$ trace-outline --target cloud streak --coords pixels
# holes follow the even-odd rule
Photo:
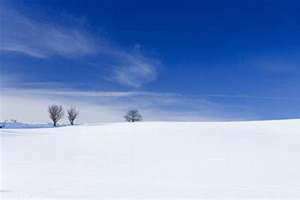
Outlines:
[[[120,55],[123,59],[125,62],[119,64],[119,65],[115,66],[113,72],[112,77],[111,79],[120,83],[120,84],[124,84],[133,87],[137,88],[142,86],[145,83],[153,81],[157,78],[157,67],[161,64],[156,60],[151,59],[153,60],[148,59],[148,60],[144,57],[140,55],[135,55],[135,56],[128,54],[124,53]]]
[[[59,56],[65,58],[78,59],[78,57],[84,57],[88,64],[90,57],[99,62],[99,66],[103,65],[101,58],[105,57],[109,64],[104,64],[110,68],[109,77],[106,74],[106,79],[123,85],[136,88],[140,87],[144,84],[153,81],[157,78],[157,68],[160,62],[154,59],[146,57],[139,52],[139,53],[122,49],[103,37],[90,33],[82,27],[69,27],[53,23],[46,23],[29,18],[12,9],[10,9],[0,5],[1,43],[0,48],[0,52],[23,54],[34,58],[43,59],[50,59],[55,56]]]
[[[123,121],[123,115],[130,109],[139,109],[143,115],[146,121],[198,121],[202,120],[210,121],[223,120],[227,119],[223,113],[222,106],[206,100],[202,98],[191,98],[176,94],[169,93],[136,92],[100,91],[96,92],[69,90],[48,90],[32,89],[24,90],[7,88],[2,90],[1,101],[1,120],[14,118],[21,121],[40,122],[46,122],[48,119],[46,110],[48,105],[53,104],[61,104],[66,108],[71,106],[75,106],[82,111],[80,118],[80,123],[89,122]]]
[[[0,50],[10,52],[14,52],[26,54],[26,55],[38,58],[46,58],[55,55],[65,56],[67,57],[88,55],[96,52],[96,47],[91,39],[89,39],[88,35],[81,31],[74,29],[65,28],[60,26],[56,26],[45,23],[37,22],[26,17],[13,10],[0,7],[0,22],[2,27],[1,34],[1,43]]]

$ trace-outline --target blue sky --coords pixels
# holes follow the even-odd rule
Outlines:
[[[16,118],[23,121],[47,121],[46,109],[48,104],[59,103],[66,106],[75,105],[82,111],[80,120],[84,122],[107,121],[121,121],[124,111],[135,107],[140,110],[146,120],[248,120],[294,118],[300,118],[300,55],[300,4],[296,1],[254,1],[165,1],[75,1],[35,0],[31,1],[1,0],[0,5],[1,35],[0,57],[2,97],[2,118]]]

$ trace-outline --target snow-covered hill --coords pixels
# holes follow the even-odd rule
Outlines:
[[[79,198],[86,199],[120,198],[133,199],[238,199],[300,199],[300,120],[283,120],[281,121],[200,123],[184,122],[180,123],[172,122],[116,123],[94,126],[82,126],[42,129],[9,129],[0,131],[1,147],[1,190],[0,194],[2,198],[69,199]]]

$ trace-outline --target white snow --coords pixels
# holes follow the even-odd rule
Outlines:
[[[283,120],[279,121],[243,122],[154,122],[132,123],[116,123],[93,126],[81,126],[54,128],[32,129],[0,129],[1,151],[1,199],[19,198],[26,199],[110,199],[118,198],[127,199],[300,199],[300,120]]]

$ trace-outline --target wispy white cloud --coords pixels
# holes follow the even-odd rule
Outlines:
[[[61,26],[44,23],[35,21],[22,15],[16,11],[11,9],[7,9],[3,7],[0,7],[0,22],[2,27],[1,30],[1,43],[0,50],[4,51],[22,53],[33,57],[44,58],[54,55],[67,56],[73,56],[93,54],[97,50],[92,39],[88,35],[88,34],[74,28],[65,28]]]
[[[73,96],[82,97],[122,97],[143,96],[163,96],[163,94],[150,92],[145,92],[141,91],[137,92],[131,91],[84,91],[80,90],[64,89],[58,89],[60,90],[54,89],[21,89],[6,88],[2,88],[3,93],[12,93],[21,92],[25,94],[38,95],[45,95],[58,96],[75,97]]]
[[[96,122],[119,121],[123,121],[124,114],[130,109],[139,109],[144,117],[146,121],[160,120],[171,121],[219,120],[229,119],[224,115],[222,106],[208,101],[202,98],[191,98],[176,94],[169,93],[135,92],[103,91],[94,92],[86,91],[62,90],[56,90],[50,89],[46,90],[34,89],[24,90],[7,88],[2,91],[0,100],[1,120],[14,118],[21,121],[40,122],[45,122],[49,121],[47,114],[47,107],[51,104],[60,104],[67,108],[71,106],[75,106],[81,111],[80,122]]]
[[[114,67],[113,73],[111,79],[120,83],[123,84],[137,88],[141,86],[142,84],[153,81],[157,78],[157,67],[161,64],[156,60],[152,59],[152,60],[146,58],[141,55],[134,55],[126,54],[124,53],[119,56],[123,57],[125,62],[121,63],[117,66]]]
[[[157,69],[159,62],[154,59],[146,57],[139,52],[138,53],[133,50],[123,49],[107,39],[103,38],[101,35],[93,34],[81,27],[75,26],[71,27],[58,24],[34,20],[21,14],[17,11],[0,5],[1,42],[0,51],[10,53],[19,53],[36,58],[43,59],[50,59],[54,56],[76,59],[80,56],[93,56],[93,61],[99,57],[100,66],[104,65],[101,58],[105,57],[109,62],[108,66],[110,67],[109,75],[105,75],[106,79],[124,85],[137,88],[148,82],[154,81],[157,77]]]
[[[0,99],[1,100],[0,111],[0,120],[15,119],[19,121],[26,122],[49,122],[47,110],[48,106],[54,104],[63,105],[65,109],[74,106],[80,110],[79,123],[90,122],[104,122],[121,121],[123,115],[125,111],[122,112],[122,110],[116,107],[112,107],[108,105],[100,105],[88,103],[83,101],[79,101],[70,99],[60,98],[49,98],[49,96],[33,95],[21,93],[12,93],[8,94],[3,94]],[[65,120],[62,122],[66,123],[67,121]]]

